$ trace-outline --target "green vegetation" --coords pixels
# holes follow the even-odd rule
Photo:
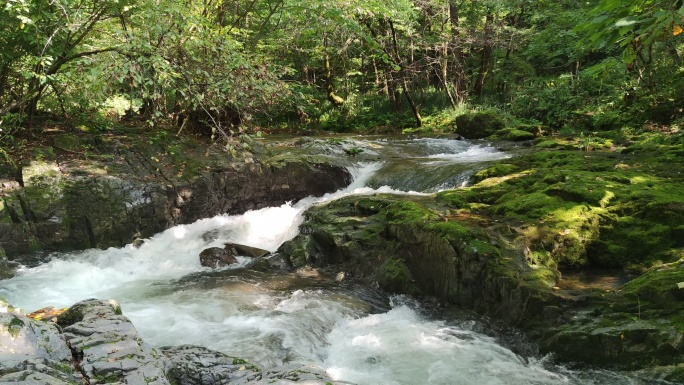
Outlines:
[[[232,156],[251,149],[250,137],[263,131],[314,132],[319,130],[343,132],[456,132],[471,138],[489,137],[517,141],[554,132],[583,134],[585,151],[608,143],[597,143],[592,133],[640,129],[645,124],[679,126],[682,121],[682,41],[681,2],[608,0],[589,1],[421,1],[314,1],[272,0],[190,3],[150,0],[60,1],[10,0],[0,11],[0,43],[5,49],[0,57],[0,158],[11,164],[23,148],[41,143],[42,136],[51,129],[95,134],[133,124],[162,130],[166,147],[173,147],[179,133],[194,133],[222,141]],[[65,135],[49,146],[88,155],[93,152],[76,138]]]
[[[515,234],[527,245],[534,256],[550,256],[554,264],[569,267],[585,266],[606,267],[621,267],[637,271],[662,263],[667,263],[679,259],[683,244],[680,236],[684,223],[684,195],[680,187],[684,181],[681,165],[668,160],[676,146],[659,144],[648,146],[642,141],[622,150],[622,154],[611,150],[586,152],[581,151],[581,138],[570,139],[560,137],[556,139],[540,139],[537,147],[544,147],[544,151],[535,151],[490,167],[477,173],[473,178],[478,183],[464,191],[450,191],[439,194],[438,198],[454,208],[499,218],[514,223]],[[681,134],[675,134],[663,143],[679,142]],[[575,147],[575,150],[551,150],[555,148]]]

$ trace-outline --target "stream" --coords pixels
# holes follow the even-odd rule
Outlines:
[[[188,344],[200,345],[249,360],[264,368],[287,363],[311,364],[324,368],[333,379],[364,385],[483,384],[653,384],[660,382],[637,378],[630,374],[588,369],[571,369],[555,364],[550,357],[514,352],[492,332],[483,332],[485,323],[465,317],[448,317],[406,297],[390,297],[373,289],[314,275],[264,273],[246,268],[251,259],[238,257],[239,264],[218,271],[200,266],[198,255],[203,249],[233,242],[275,251],[282,243],[296,235],[304,212],[308,207],[348,195],[387,192],[401,194],[422,194],[462,186],[473,172],[490,162],[513,156],[483,142],[430,139],[398,140],[374,139],[369,141],[357,140],[350,145],[361,148],[365,154],[353,168],[354,182],[347,188],[322,197],[310,197],[294,203],[252,211],[236,216],[222,215],[169,229],[147,240],[138,248],[132,246],[52,255],[49,261],[37,266],[20,268],[14,277],[0,282],[0,295],[14,305],[30,311],[46,306],[67,307],[86,298],[116,299],[146,341],[156,346]],[[331,156],[343,156],[344,145],[326,145],[321,151]]]

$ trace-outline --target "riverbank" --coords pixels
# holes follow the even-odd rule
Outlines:
[[[34,147],[18,149],[14,163],[4,163],[0,169],[0,255],[13,259],[18,256],[53,251],[70,251],[91,248],[120,247],[149,237],[170,227],[225,213],[234,214],[334,191],[350,183],[351,176],[345,168],[302,155],[273,159],[264,154],[258,158],[247,152],[241,157],[230,157],[222,146],[203,143],[191,137],[172,138],[166,131],[155,131],[137,128],[122,128],[118,130],[102,133],[52,131],[45,134],[41,143]]]
[[[412,150],[400,146],[392,157],[422,175],[436,169],[435,159],[444,159],[443,151],[459,149],[469,156],[486,153],[490,163],[476,166],[476,171],[463,174],[471,185],[463,189],[451,189],[434,194],[352,196],[309,209],[298,237],[279,249],[287,263],[259,265],[262,270],[288,271],[288,265],[312,276],[327,272],[345,282],[358,282],[371,286],[378,285],[388,293],[404,293],[474,311],[505,321],[522,330],[546,352],[552,352],[563,362],[575,362],[628,370],[650,370],[646,377],[682,381],[682,298],[678,284],[682,281],[682,205],[681,134],[644,133],[642,138],[617,141],[599,137],[544,137],[516,148],[516,157],[504,156],[475,141],[462,148],[457,140],[444,140],[438,145],[423,139],[415,142],[435,146],[433,155],[424,156],[428,169],[401,156]],[[239,160],[244,166],[269,164],[271,172],[303,158],[305,165],[332,162],[336,168],[352,159],[380,160],[379,150],[385,139],[365,144],[360,139],[333,138],[290,140],[273,145],[289,149],[275,152],[264,147],[261,161]],[[93,251],[78,257],[114,280],[114,275],[128,283],[128,275],[110,268],[142,262],[144,269],[162,272],[170,265],[173,280],[195,270],[197,252],[175,251],[186,266],[177,271],[173,261],[150,252],[123,250],[102,256]],[[153,171],[175,176],[168,167],[183,166],[150,153],[151,160],[165,167]],[[206,229],[197,234],[201,246],[214,241],[214,232]],[[320,156],[296,152],[296,148],[315,146]],[[151,269],[143,258],[160,259]],[[227,190],[219,190],[218,198],[231,197]],[[211,158],[211,149],[194,155]],[[594,279],[576,278],[593,273]],[[142,282],[158,276],[143,275]],[[203,274],[192,277],[204,283]],[[203,181],[201,166],[196,177]],[[164,157],[173,158],[167,147]],[[205,277],[214,283],[219,278]]]
[[[471,186],[416,199],[390,195],[367,198],[351,197],[309,210],[300,235],[280,249],[297,266],[331,266],[391,292],[434,297],[446,303],[474,310],[522,328],[545,352],[552,353],[563,361],[626,369],[653,369],[656,376],[677,382],[683,381],[684,319],[684,178],[681,134],[644,133],[642,138],[618,145],[606,138],[594,137],[590,148],[581,137],[554,137],[538,139],[529,152],[493,165],[473,175]],[[580,273],[593,278],[578,281]]]

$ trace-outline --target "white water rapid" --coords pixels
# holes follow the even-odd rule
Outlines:
[[[201,345],[252,361],[264,368],[290,362],[314,364],[327,370],[333,378],[363,385],[490,384],[646,384],[641,380],[605,371],[572,371],[552,364],[542,357],[523,357],[502,346],[495,338],[476,332],[472,322],[445,321],[424,316],[415,302],[400,298],[389,299],[369,289],[332,284],[327,281],[261,273],[242,268],[248,259],[240,259],[240,265],[215,272],[200,265],[198,255],[205,248],[235,242],[275,251],[281,243],[295,236],[304,210],[312,205],[352,194],[371,194],[379,191],[412,194],[384,187],[372,189],[364,185],[383,164],[372,163],[357,167],[353,185],[333,194],[232,216],[224,215],[169,229],[147,240],[138,248],[131,246],[54,255],[50,261],[36,267],[19,269],[15,277],[0,282],[0,295],[15,305],[31,311],[45,306],[66,307],[86,298],[116,299],[121,303],[124,314],[131,319],[145,340],[156,346],[187,344]],[[483,161],[509,156],[489,147],[466,142],[450,143],[434,140],[414,142],[418,146],[428,145],[435,150],[423,158],[427,162],[472,159]],[[402,142],[409,149],[411,144]]]

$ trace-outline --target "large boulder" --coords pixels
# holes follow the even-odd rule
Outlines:
[[[282,245],[279,251],[295,267],[310,265],[326,269],[331,273],[343,271],[347,276],[373,284],[389,292],[435,297],[445,303],[474,310],[523,329],[544,353],[553,353],[563,361],[633,369],[662,365],[669,379],[682,379],[684,371],[675,369],[684,363],[684,332],[681,321],[684,316],[684,260],[652,270],[617,290],[583,289],[566,289],[558,287],[560,276],[553,264],[540,264],[524,243],[510,239],[511,227],[501,224],[500,220],[467,213],[452,212],[430,197],[376,196],[372,197],[350,197],[308,209],[298,236]]]
[[[116,301],[91,299],[77,303],[60,316],[58,322],[64,326],[63,335],[77,360],[77,364],[89,384],[114,383],[167,385],[172,383],[166,378],[170,365],[161,352],[144,342],[129,319],[121,314],[120,306]]]
[[[378,285],[388,292],[431,296],[452,304],[474,309],[516,324],[540,311],[543,304],[552,299],[552,294],[546,290],[555,284],[556,276],[553,271],[535,271],[525,265],[523,254],[496,239],[476,225],[445,218],[426,206],[402,197],[383,196],[379,197],[350,197],[309,209],[299,235],[281,246],[279,252],[288,257],[294,267],[309,265],[324,267],[333,265],[336,272],[341,269],[350,275]]]
[[[485,110],[476,112],[468,113],[458,116],[455,121],[456,123],[456,133],[457,133],[467,139],[481,139],[492,135],[505,128],[505,123],[501,117],[494,111]]]

